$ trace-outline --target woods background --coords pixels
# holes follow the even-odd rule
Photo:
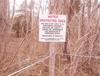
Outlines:
[[[0,0],[0,76],[100,76],[100,1],[98,0],[36,0],[31,0],[28,4],[28,0],[24,0],[20,6],[19,5],[20,9],[16,9],[16,4],[17,0],[13,0],[12,6],[11,7],[11,2],[8,0]],[[39,26],[38,24],[39,14],[47,14],[45,13],[50,14],[64,15],[68,16],[67,30],[66,33],[66,42],[64,43],[57,43],[56,45],[52,45],[49,43],[43,43],[38,41],[38,34]]]

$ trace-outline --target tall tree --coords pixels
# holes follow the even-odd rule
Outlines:
[[[8,16],[8,6],[9,0],[0,0],[0,32],[6,30],[7,30],[8,24],[8,20],[7,22]]]
[[[9,11],[8,7],[9,3],[8,5],[9,1],[10,0],[0,0],[0,65],[2,61],[3,62],[4,62],[8,59],[5,58],[7,58],[6,54],[5,50],[6,52],[6,48],[9,37],[8,38],[9,34],[7,34],[9,30],[9,26],[8,13],[8,9]],[[1,69],[0,74],[2,76],[4,76],[1,74],[4,74],[4,70],[2,71]],[[1,65],[3,66],[6,64]]]
[[[49,9],[49,13],[52,14],[59,14],[57,15],[61,14],[68,15],[68,23],[67,24],[69,28],[69,25],[68,25],[72,19],[72,18],[74,15],[74,14],[79,12],[80,8],[80,0],[50,0],[51,4],[50,2]],[[66,42],[62,45],[64,45],[63,55],[64,54],[63,56],[65,61],[66,60],[68,63],[70,60],[70,56],[66,54],[69,54],[70,51],[68,49],[68,44],[69,34],[68,33],[69,31],[66,32],[67,36],[66,34],[67,38],[66,36]],[[52,57],[51,59],[50,63],[51,61],[50,66],[54,65],[53,66],[52,68],[54,68],[55,63],[54,59],[55,61],[55,57],[54,54],[55,56],[54,51],[56,50],[54,46],[56,46],[54,44],[50,44],[50,50],[52,54],[53,59]],[[50,75],[48,76],[54,76],[54,69],[51,69],[50,71]]]

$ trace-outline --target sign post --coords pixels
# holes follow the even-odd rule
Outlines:
[[[65,42],[66,38],[66,16],[64,15],[41,15],[39,18],[39,41],[42,42],[49,42],[50,43],[49,46],[50,55],[49,66],[49,76],[55,76],[55,65],[56,51],[56,46],[58,42]]]

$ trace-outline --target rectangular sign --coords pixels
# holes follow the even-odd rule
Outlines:
[[[66,36],[66,16],[64,15],[43,15],[39,16],[39,41],[42,42],[65,42]]]

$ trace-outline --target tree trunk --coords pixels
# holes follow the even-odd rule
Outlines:
[[[6,58],[7,60],[6,51],[7,51],[6,48],[9,38],[9,33],[8,35],[9,26],[8,15],[9,13],[8,12],[9,8],[8,10],[9,6],[8,8],[9,3],[8,5],[9,1],[8,3],[9,0],[0,0],[0,63],[3,62],[5,62]],[[1,72],[0,70],[0,75],[4,74],[5,75],[4,71],[6,70],[2,70]],[[6,64],[1,65],[3,66]]]
[[[7,18],[8,20],[8,1],[10,0],[0,0],[0,32],[7,31],[8,29],[9,24],[8,23]]]

